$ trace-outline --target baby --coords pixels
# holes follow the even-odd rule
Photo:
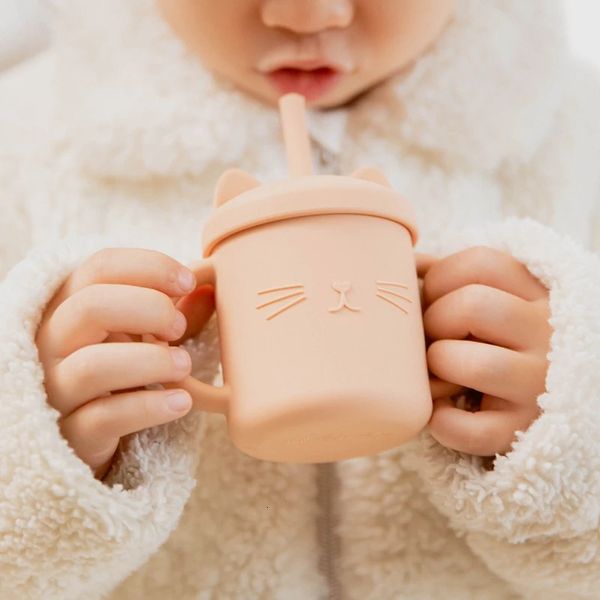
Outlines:
[[[558,2],[543,0],[255,0],[143,0],[84,3],[62,0],[56,13],[55,44],[43,55],[0,81],[0,177],[4,210],[0,224],[0,539],[0,598],[323,598],[600,598],[600,441],[600,315],[599,131],[595,82],[563,49],[563,19]],[[375,162],[416,207],[421,237],[418,261],[433,410],[427,429],[412,443],[381,455],[322,465],[288,465],[255,460],[231,447],[222,418],[200,413],[182,381],[189,375],[212,382],[218,370],[218,341],[212,287],[197,285],[193,260],[199,256],[198,236],[218,173],[238,165],[268,181],[284,174],[276,103],[288,91],[305,95],[321,172],[350,173],[354,168]]]

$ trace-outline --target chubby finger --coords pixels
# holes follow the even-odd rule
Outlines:
[[[428,426],[431,434],[440,444],[457,451],[479,456],[491,456],[509,451],[514,440],[516,431],[525,431],[536,416],[515,408],[511,410],[484,410],[472,412],[457,408],[449,397],[435,399],[431,418]]]
[[[109,332],[122,332],[134,334],[153,333],[165,339],[171,340],[179,338],[187,327],[185,316],[176,309],[172,301],[166,294],[152,289],[127,285],[95,284],[83,288],[63,302],[47,320],[41,325],[37,335],[38,346],[45,350],[50,349],[53,358],[62,358],[85,346],[99,343],[105,340]]]
[[[535,300],[545,297],[548,291],[538,279],[534,277],[524,265],[507,253],[483,246],[477,246],[455,253],[437,261],[430,267],[424,278],[423,293],[425,305],[429,305],[445,294],[469,284],[481,284],[499,289],[527,300]]]
[[[184,348],[164,346],[156,344],[130,342],[132,343],[105,343],[86,346],[71,354],[47,372],[45,385],[51,403],[63,416],[67,416],[88,401],[112,391],[137,387],[159,382],[178,381],[188,376],[191,370],[191,357]]]
[[[543,358],[485,343],[467,340],[439,340],[432,343],[427,350],[428,367],[431,373],[444,380],[494,396],[518,403],[527,403],[545,391],[545,377],[548,363]]]
[[[109,461],[116,449],[120,438],[131,433],[176,420],[187,413],[192,406],[190,394],[183,390],[171,389],[167,391],[157,390],[127,392],[96,399],[86,404],[59,422],[61,432],[77,455],[92,468],[95,473]]]
[[[415,259],[416,263],[417,275],[419,278],[423,278],[429,270],[432,265],[438,260],[438,257],[430,254],[422,253],[415,253]]]
[[[180,299],[175,305],[177,309],[183,313],[186,318],[187,323],[187,327],[183,336],[171,343],[180,344],[195,336],[200,332],[215,310],[215,305],[214,288],[210,285],[200,285],[193,292]]]
[[[432,398],[434,399],[447,396],[452,396],[460,393],[465,390],[464,386],[442,380],[436,377],[430,377],[429,382]]]
[[[164,253],[154,250],[138,248],[116,248],[103,248],[93,254],[71,273],[52,300],[47,309],[52,312],[69,297],[85,287],[98,283],[134,285],[158,290],[169,296],[177,297],[190,292],[196,287],[195,275],[189,268]]]
[[[486,342],[518,350],[536,347],[549,337],[548,315],[542,312],[539,305],[499,289],[481,284],[470,284],[451,291],[437,299],[425,310],[423,317],[425,332],[431,340],[450,339],[464,339],[471,336]]]
[[[137,342],[142,340],[140,335],[127,334],[120,332],[113,332],[108,334],[104,341],[105,343],[112,342]]]

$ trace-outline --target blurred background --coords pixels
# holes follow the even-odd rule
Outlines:
[[[48,43],[49,33],[47,26],[49,9],[49,0],[0,0],[0,70],[5,69],[34,54],[43,48]]]
[[[0,0],[0,70],[7,69],[39,51],[47,44],[49,39],[48,22],[49,7],[53,0]],[[565,0],[567,8],[569,33],[572,46],[575,53],[586,60],[595,63],[600,69],[600,36],[596,33],[600,22],[600,0]]]

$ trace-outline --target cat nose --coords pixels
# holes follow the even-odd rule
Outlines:
[[[261,7],[261,18],[264,24],[269,27],[280,27],[296,33],[307,34],[315,33],[332,28],[347,28],[354,19],[354,0],[264,0]]]
[[[349,290],[351,286],[350,282],[342,281],[344,282],[333,282],[332,286],[335,291],[340,292],[340,293],[349,291]]]

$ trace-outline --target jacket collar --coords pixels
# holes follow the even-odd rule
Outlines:
[[[346,108],[337,108],[337,109],[325,111],[319,110],[311,110],[307,111],[307,125],[311,139],[333,155],[339,155],[342,151],[350,111]]]
[[[137,180],[150,178],[200,175],[212,163],[260,169],[274,152],[281,154],[278,114],[274,109],[236,90],[232,85],[213,76],[186,51],[159,16],[153,0],[107,0],[90,3],[77,0],[58,0],[53,51],[57,61],[58,116],[68,148],[81,168],[96,176]],[[560,0],[458,0],[456,13],[434,46],[404,73],[395,76],[344,108],[310,115],[311,130],[331,151],[340,152],[344,138],[383,138],[417,152],[428,153],[440,163],[472,169],[494,170],[506,161],[527,161],[536,151],[547,132],[560,100],[566,54]]]

